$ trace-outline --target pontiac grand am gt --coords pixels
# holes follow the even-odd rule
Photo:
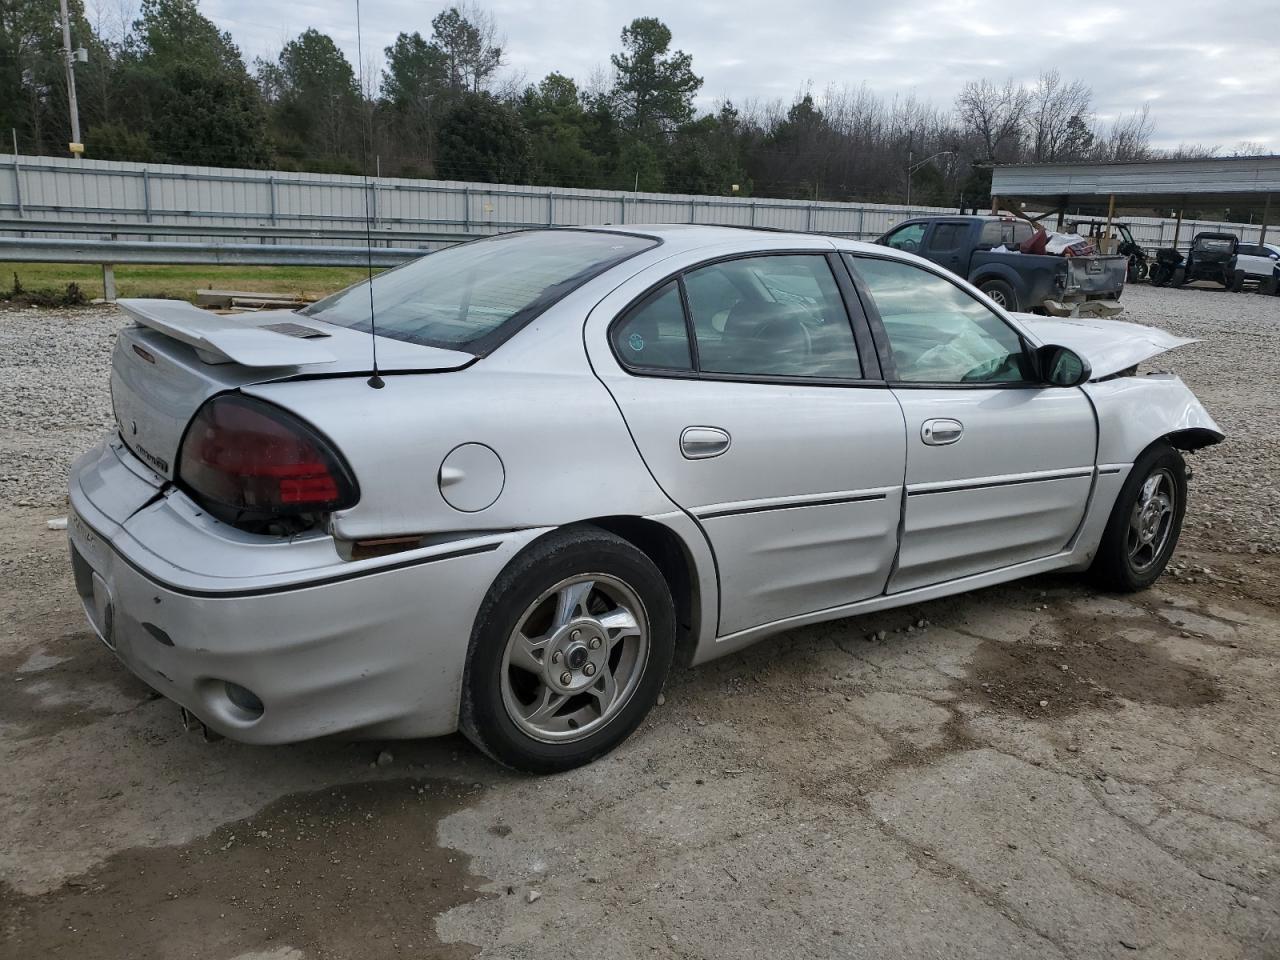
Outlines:
[[[593,760],[629,736],[653,705],[673,661],[698,664],[790,627],[927,600],[1051,570],[1088,570],[1109,589],[1140,590],[1159,577],[1178,540],[1189,489],[1182,451],[1221,441],[1222,432],[1176,376],[1136,374],[1139,362],[1187,341],[1135,324],[1008,315],[966,283],[912,254],[842,240],[711,227],[660,226],[525,232],[453,246],[301,310],[220,317],[171,301],[122,301],[136,323],[119,333],[110,376],[117,430],[77,461],[71,477],[71,555],[77,587],[97,634],[133,672],[217,731],[245,742],[274,743],[334,734],[407,738],[461,731],[496,760],[527,771],[557,771]]]

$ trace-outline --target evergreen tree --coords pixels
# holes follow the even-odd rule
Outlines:
[[[444,119],[440,130],[436,166],[437,174],[444,179],[471,180],[487,182],[518,183],[526,182],[532,170],[530,144],[528,134],[515,110],[486,93],[470,93],[462,96]]]
[[[668,132],[693,116],[692,100],[704,81],[693,73],[691,56],[681,51],[670,51],[671,30],[657,18],[646,17],[633,20],[622,32],[623,52],[612,56],[611,61],[616,72],[613,94],[619,119],[628,132],[641,135]]]

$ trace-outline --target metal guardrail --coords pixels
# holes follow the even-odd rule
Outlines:
[[[369,265],[380,268],[393,267],[425,255],[429,250],[410,247],[346,247],[307,245],[221,243],[181,243],[177,242],[31,238],[0,238],[0,262],[28,262],[91,264],[102,266],[105,301],[112,302],[116,299],[115,265],[122,264],[276,266],[326,266],[363,267]]]
[[[117,264],[277,265],[316,266],[366,266],[371,256],[374,267],[395,266],[427,254],[429,250],[405,247],[336,247],[332,246],[157,242],[145,241],[104,241],[28,238],[0,238],[0,262],[72,263],[102,265]]]
[[[363,242],[371,236],[375,246],[396,243],[453,243],[475,238],[483,234],[439,230],[429,231],[378,228],[305,227],[253,226],[247,225],[126,222],[111,220],[16,220],[0,217],[0,234],[77,234],[96,235],[102,239],[114,241],[122,237],[168,237],[223,236],[254,240],[261,244],[275,244],[278,240],[299,239],[324,240],[357,240]]]

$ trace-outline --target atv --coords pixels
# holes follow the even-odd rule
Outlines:
[[[1153,285],[1162,286],[1172,284],[1178,286],[1199,280],[1221,283],[1229,291],[1238,292],[1244,287],[1245,271],[1235,268],[1239,239],[1233,234],[1202,232],[1194,236],[1189,253],[1186,257],[1174,248],[1163,248],[1157,251],[1155,264],[1151,265],[1150,276]]]

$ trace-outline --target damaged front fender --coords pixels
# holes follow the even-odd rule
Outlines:
[[[1221,442],[1226,436],[1189,388],[1176,375],[1163,373],[1143,376],[1119,377],[1083,385],[1083,389],[1094,405],[1099,425],[1099,446],[1097,461],[1100,465],[1132,463],[1145,448],[1157,440],[1168,438],[1175,447],[1190,450]]]

